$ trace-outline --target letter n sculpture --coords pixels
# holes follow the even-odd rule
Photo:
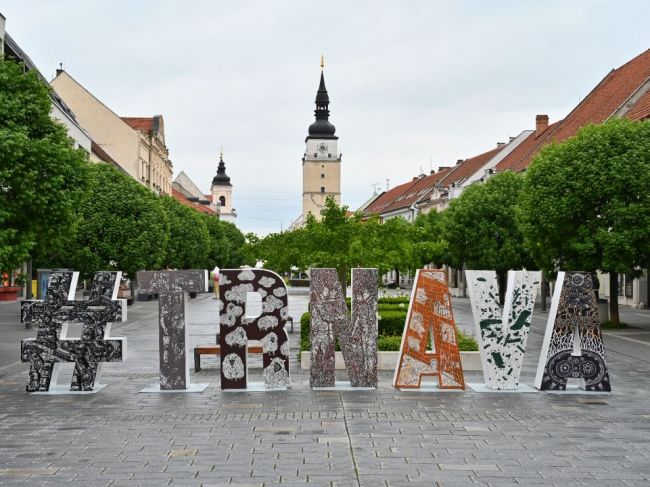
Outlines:
[[[21,361],[30,363],[29,382],[26,389],[30,392],[56,392],[56,364],[73,362],[75,366],[69,392],[95,392],[104,386],[94,386],[102,362],[120,362],[126,359],[126,338],[108,338],[111,322],[126,321],[125,301],[116,299],[122,272],[97,272],[94,277],[89,299],[81,301],[73,301],[78,277],[78,272],[53,272],[49,278],[45,299],[41,301],[35,300],[21,302],[21,320],[26,323],[38,324],[37,339],[24,339],[21,344]],[[83,324],[80,339],[66,337],[68,325],[74,322]]]
[[[185,321],[185,292],[208,292],[208,281],[207,270],[198,270],[137,271],[137,279],[139,292],[159,295],[159,346],[160,380],[159,385],[155,385],[145,388],[141,392],[175,391],[180,392],[202,392],[209,384],[190,384],[189,366],[187,350],[188,340],[188,331]]]
[[[607,392],[612,391],[606,362],[592,275],[584,272],[559,272],[552,302],[535,380],[535,387],[541,390],[558,391],[566,390],[568,378],[580,379],[580,387],[586,391]]]
[[[344,294],[335,269],[311,269],[310,303],[311,315],[310,337],[311,344],[310,387],[315,388],[331,388],[336,386],[335,375],[335,338],[338,338],[343,357],[352,388],[377,388],[377,269],[368,269],[358,268],[352,269],[352,282],[351,319],[349,316]]]
[[[456,331],[451,304],[451,298],[447,284],[447,276],[445,270],[423,269],[416,272],[415,283],[412,293],[397,364],[393,381],[394,387],[402,389],[415,389],[420,388],[422,376],[434,376],[438,378],[438,389],[464,389],[465,385],[460,353],[458,347]],[[433,351],[427,351],[430,339],[433,346]]]
[[[288,314],[288,293],[285,283],[279,275],[271,271],[263,269],[227,269],[220,272],[220,296],[219,300],[220,318],[221,386],[222,390],[240,390],[247,389],[247,350],[248,340],[258,340],[262,343],[263,355],[263,370],[264,390],[285,389],[290,386],[289,367],[289,343],[288,336],[284,328]],[[244,317],[248,293],[258,293],[262,300],[262,313],[257,318]]]
[[[476,333],[478,338],[485,384],[489,390],[518,390],[521,371],[536,297],[541,275],[540,271],[509,271],[503,311],[500,306],[496,271],[467,270],[466,274]]]

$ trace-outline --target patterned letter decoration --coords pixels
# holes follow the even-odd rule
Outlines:
[[[159,351],[160,373],[160,390],[184,390],[190,387],[189,365],[187,351],[188,337],[188,329],[185,322],[185,292],[208,292],[208,270],[203,270],[141,271],[137,272],[137,279],[139,291],[143,293],[157,293],[159,297]]]
[[[52,383],[56,382],[54,363],[75,362],[75,367],[70,388],[71,391],[93,391],[101,362],[120,362],[126,360],[126,338],[108,338],[111,322],[122,321],[126,316],[125,301],[116,299],[122,272],[97,272],[94,277],[89,299],[81,301],[73,301],[78,277],[78,272],[53,272],[49,278],[45,301],[23,301],[21,308],[21,318],[23,322],[30,322],[38,325],[37,338],[23,340],[21,344],[21,361],[30,363],[29,382],[26,389],[30,392],[39,391],[49,391]],[[66,338],[68,323],[81,322],[83,326],[80,339]]]
[[[221,389],[247,389],[247,344],[249,339],[261,341],[263,349],[263,376],[265,389],[284,389],[290,386],[289,365],[289,338],[284,328],[288,314],[288,293],[285,283],[279,275],[269,270],[253,268],[246,269],[228,269],[220,271],[220,293],[219,304],[220,318],[221,384]],[[244,317],[246,300],[248,292],[260,294],[262,299],[262,315],[252,319]]]
[[[550,311],[535,381],[535,387],[541,390],[566,390],[568,378],[580,378],[581,388],[588,391],[611,391],[610,381],[606,362],[595,293],[593,289],[593,279],[591,273],[579,272],[559,272]]]
[[[417,270],[401,345],[399,357],[394,375],[393,384],[395,388],[419,388],[422,376],[438,376],[438,388],[443,389],[465,389],[464,377],[451,304],[451,297],[448,289],[446,271],[434,269]],[[432,337],[433,351],[427,351],[427,343]]]
[[[310,301],[311,317],[310,337],[311,346],[310,387],[335,387],[335,337],[339,342],[350,381],[352,387],[377,388],[377,314],[378,286],[377,269],[368,269],[358,268],[352,269],[352,282],[351,319],[348,313],[344,294],[335,269],[311,269]]]
[[[466,271],[469,294],[480,351],[485,383],[488,388],[498,390],[516,390],[518,387],[534,305],[541,276],[540,271],[509,271],[503,313],[500,307],[496,271]]]

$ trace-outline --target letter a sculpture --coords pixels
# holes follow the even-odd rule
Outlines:
[[[593,287],[593,279],[591,273],[579,272],[559,272],[552,302],[535,380],[535,387],[541,390],[558,391],[565,391],[569,377],[581,379],[580,387],[587,391],[611,391],[609,375],[605,358],[596,298]]]
[[[120,362],[126,360],[126,338],[108,338],[111,322],[126,320],[125,300],[116,300],[117,292],[122,272],[97,272],[94,277],[89,299],[81,301],[73,301],[79,272],[53,272],[50,276],[44,301],[23,301],[21,307],[21,320],[26,323],[38,324],[37,339],[24,339],[21,344],[21,361],[30,363],[29,382],[26,389],[30,392],[43,391],[52,391],[56,382],[56,372],[55,363],[74,362],[75,366],[71,384],[69,390],[73,392],[86,392],[95,391],[95,383],[102,362]],[[68,324],[73,322],[82,322],[81,338],[77,339],[66,338]]]
[[[496,272],[468,270],[466,274],[476,333],[478,338],[485,383],[487,388],[495,390],[518,390],[519,382],[534,305],[541,276],[540,271],[509,271],[503,313],[500,307]]]
[[[271,271],[263,269],[227,269],[220,272],[220,295],[219,302],[220,318],[221,386],[222,390],[239,390],[247,388],[247,345],[249,339],[260,340],[263,348],[263,369],[264,389],[285,389],[290,386],[289,367],[289,343],[288,336],[284,328],[288,314],[288,301],[286,285],[279,275]],[[258,293],[262,299],[262,314],[255,318],[244,317],[247,293]]]
[[[451,297],[448,289],[446,272],[442,270],[433,270],[423,269],[417,271],[400,349],[400,353],[393,380],[394,387],[415,389],[420,388],[422,376],[438,376],[438,389],[464,389],[465,385],[453,314],[451,306]],[[427,343],[432,337],[433,351],[427,351]]]
[[[377,388],[377,269],[368,269],[354,268],[352,272],[352,281],[351,320],[349,316],[344,294],[335,269],[312,269],[310,291],[311,326],[310,330],[311,348],[310,383],[311,388],[335,387],[335,337],[338,337],[344,360],[352,388]]]

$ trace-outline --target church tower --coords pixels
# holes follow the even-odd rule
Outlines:
[[[230,178],[226,173],[225,163],[223,159],[223,152],[221,150],[217,173],[212,180],[211,191],[211,206],[219,216],[221,220],[234,223],[236,216],[235,210],[232,206],[232,195],[233,187],[230,182]]]
[[[335,134],[335,127],[329,121],[329,98],[324,79],[324,60],[321,55],[321,72],[320,83],[316,97],[315,122],[310,125],[306,139],[306,150],[302,158],[303,166],[303,223],[310,212],[319,220],[321,219],[320,212],[324,206],[327,197],[333,197],[338,204],[340,204],[341,156],[337,148],[338,138]]]

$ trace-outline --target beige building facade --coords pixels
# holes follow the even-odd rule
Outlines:
[[[148,117],[121,117],[114,112],[98,99],[64,70],[57,70],[57,75],[51,83],[54,89],[75,114],[79,123],[91,136],[94,142],[127,173],[137,181],[158,194],[171,194],[173,168],[165,142],[163,115]]]

